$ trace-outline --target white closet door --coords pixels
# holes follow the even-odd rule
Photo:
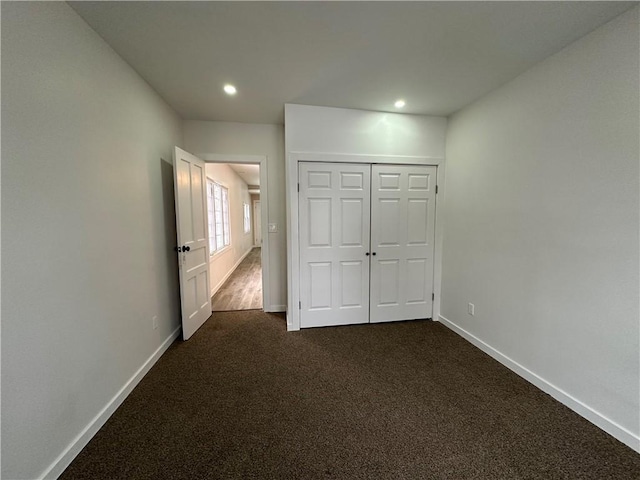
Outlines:
[[[369,276],[370,196],[370,165],[311,163],[301,162],[299,170],[299,210],[301,327],[311,327],[365,323],[369,322]]]
[[[432,318],[433,303],[432,298],[433,286],[436,166],[372,165],[371,245],[371,297],[370,322],[379,322]]]

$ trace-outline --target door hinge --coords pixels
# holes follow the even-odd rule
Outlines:
[[[300,192],[300,185],[298,182],[297,187],[297,191]]]
[[[435,188],[435,193],[438,194],[438,185],[436,185]]]
[[[436,300],[435,299],[435,293],[432,293],[432,301]]]
[[[301,309],[301,301],[299,301],[299,309]]]

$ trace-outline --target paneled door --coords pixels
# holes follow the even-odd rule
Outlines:
[[[372,165],[371,237],[371,297],[370,322],[381,322],[427,318],[432,318],[433,303],[432,299],[433,285],[436,182],[436,166]]]
[[[340,164],[300,162],[299,167],[299,211],[301,328],[309,327],[369,323],[369,281],[370,199],[370,165]]]
[[[174,172],[178,246],[176,247],[179,264],[182,328],[184,341],[188,339],[211,315],[211,305],[209,281],[209,258],[205,162],[175,146],[174,157]]]

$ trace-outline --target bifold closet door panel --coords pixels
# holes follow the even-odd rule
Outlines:
[[[301,162],[299,166],[299,217],[301,328],[310,327],[364,323],[369,322],[369,287],[370,265],[368,253],[370,237],[370,165],[341,164]]]
[[[371,289],[370,322],[379,322],[431,318],[433,307],[432,296],[433,288],[436,166],[381,165],[372,165],[371,243]]]

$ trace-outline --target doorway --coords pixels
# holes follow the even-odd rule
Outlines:
[[[260,208],[256,217],[255,203],[263,200],[266,172],[262,172],[263,164],[260,158],[249,157],[251,161],[241,164],[237,155],[212,159],[203,155],[206,162],[207,192],[207,205],[210,251],[211,304],[213,312],[264,309],[266,295],[265,286],[266,270],[263,258],[266,256],[261,243],[256,245],[256,229],[263,231],[262,226],[264,217]]]

